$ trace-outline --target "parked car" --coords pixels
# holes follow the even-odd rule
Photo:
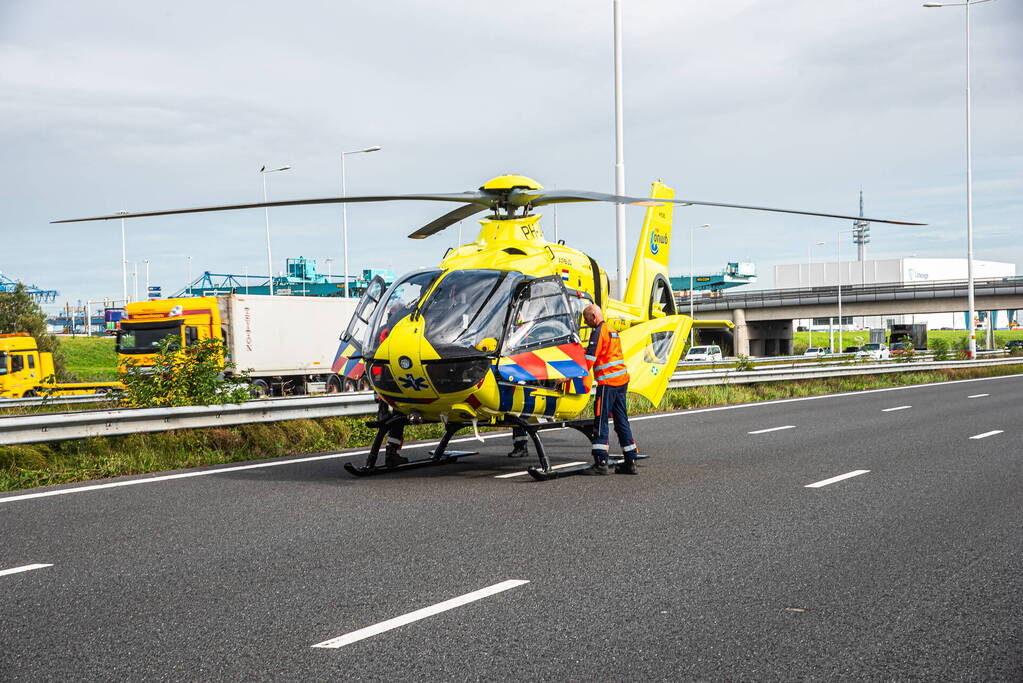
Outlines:
[[[810,347],[804,352],[803,356],[812,357],[823,356],[831,353],[830,348],[822,347]]]
[[[860,351],[862,347],[858,346],[853,345],[855,346],[850,346],[846,347],[843,351],[843,353],[856,353]]]
[[[1007,351],[1011,352],[1016,349],[1023,350],[1023,339],[1014,339],[1007,342],[1006,347]]]
[[[872,360],[887,360],[891,358],[891,352],[887,345],[880,343],[869,343],[864,345],[860,351],[856,354],[857,358],[868,358]]]
[[[704,362],[719,361],[723,359],[723,355],[719,346],[714,345],[708,346],[696,346],[691,348],[686,354],[683,361],[688,362],[700,361]]]

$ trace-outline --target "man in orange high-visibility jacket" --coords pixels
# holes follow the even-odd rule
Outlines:
[[[597,386],[594,408],[595,423],[592,438],[592,453],[595,465],[583,472],[590,474],[607,474],[609,432],[608,425],[609,415],[614,417],[614,428],[623,451],[624,461],[615,468],[616,473],[638,475],[636,464],[637,449],[627,416],[627,391],[630,378],[625,363],[618,334],[603,321],[601,309],[592,303],[583,310],[584,323],[593,328],[586,353],[587,362],[594,374]]]

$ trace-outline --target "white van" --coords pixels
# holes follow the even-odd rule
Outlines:
[[[684,362],[690,362],[699,361],[703,362],[714,361],[719,361],[723,359],[723,355],[719,346],[715,345],[697,346],[691,348],[686,354],[684,358]]]

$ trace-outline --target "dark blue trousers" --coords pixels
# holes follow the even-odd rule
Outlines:
[[[592,448],[592,455],[598,459],[606,459],[608,455],[609,431],[608,417],[614,417],[614,428],[625,459],[634,459],[637,454],[637,449],[628,419],[626,402],[628,384],[619,386],[598,385],[596,392],[594,410],[594,424]]]

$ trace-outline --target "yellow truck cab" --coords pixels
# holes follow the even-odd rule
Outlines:
[[[163,340],[170,337],[178,348],[191,345],[204,338],[222,338],[217,297],[192,297],[144,301],[129,304],[126,308],[127,318],[122,320],[120,329],[117,333],[117,352],[120,371],[125,371],[125,360],[132,359],[141,367],[151,366]]]
[[[101,393],[119,390],[124,388],[117,382],[55,383],[53,359],[51,352],[39,352],[36,340],[27,333],[0,334],[0,398],[28,398],[40,395],[67,395]]]

